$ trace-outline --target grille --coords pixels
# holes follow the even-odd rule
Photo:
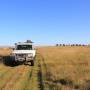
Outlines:
[[[27,56],[24,54],[17,54],[15,55],[19,58],[25,58]]]

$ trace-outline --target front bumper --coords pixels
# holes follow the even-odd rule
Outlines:
[[[27,57],[25,58],[16,58],[15,61],[23,62],[24,61],[31,61],[35,59],[32,57]]]
[[[15,58],[15,61],[25,61],[25,58]]]

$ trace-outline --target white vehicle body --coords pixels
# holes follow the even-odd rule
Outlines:
[[[36,55],[36,50],[34,49],[31,41],[29,43],[28,41],[23,43],[20,42],[15,44],[15,50],[13,50],[12,54],[15,59],[16,62],[26,62],[24,61],[31,62],[33,64],[34,64],[34,60]]]
[[[32,55],[34,58],[36,54],[36,50],[15,50],[14,49],[13,54],[32,54]]]

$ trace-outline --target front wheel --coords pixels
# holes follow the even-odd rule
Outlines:
[[[32,59],[31,64],[31,66],[34,66],[34,61]]]

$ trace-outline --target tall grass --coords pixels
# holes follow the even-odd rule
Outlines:
[[[83,47],[84,46],[76,47],[71,47],[68,46],[64,47],[45,47],[39,48],[37,49],[37,53],[35,65],[34,67],[21,65],[19,66],[14,67],[6,66],[1,63],[0,66],[0,89],[4,89],[3,88],[6,90],[8,89],[13,90],[44,90],[42,89],[49,90],[85,90],[90,90],[90,47],[87,46]],[[10,54],[12,50],[5,48],[4,49],[0,49],[0,55],[2,56],[6,56],[10,55]]]
[[[86,86],[87,81],[89,81],[90,79],[90,47],[48,47],[44,48],[39,48],[38,51],[42,56],[43,57],[48,70],[47,72],[50,73],[45,77],[50,76],[48,80],[48,78],[46,78],[46,86],[48,83],[49,88],[53,90],[54,90],[54,88],[57,90],[72,90],[72,88],[75,89],[82,89],[84,90],[84,88],[85,87],[86,89],[85,90],[88,90],[87,88],[89,88],[90,88],[90,87]],[[89,83],[90,85],[90,82],[88,82]],[[56,85],[56,88],[55,87]]]

